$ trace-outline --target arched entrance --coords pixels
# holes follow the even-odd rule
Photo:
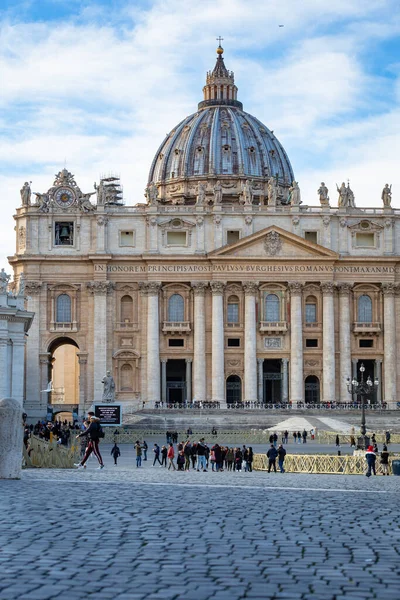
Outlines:
[[[49,348],[50,357],[49,366],[49,376],[48,381],[52,382],[51,391],[48,395],[49,412],[52,412],[55,418],[65,420],[72,420],[78,415],[79,401],[79,378],[80,372],[78,357],[79,348],[76,342],[72,338],[62,337],[53,341]]]
[[[309,403],[316,404],[320,402],[320,382],[317,376],[309,375],[305,380],[305,403]]]
[[[242,403],[242,383],[240,377],[236,375],[232,375],[227,378],[226,383],[226,400],[227,404],[233,404]]]

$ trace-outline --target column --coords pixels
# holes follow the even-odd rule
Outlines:
[[[224,362],[224,332],[223,309],[223,295],[225,286],[223,282],[218,281],[214,281],[210,283],[212,291],[212,400],[225,405],[225,385]]]
[[[388,403],[388,408],[395,408],[396,404],[396,377],[397,373],[396,358],[396,330],[395,307],[395,296],[396,286],[392,283],[384,283],[382,286],[383,295],[384,329],[384,382],[383,384],[384,396],[383,400]]]
[[[21,334],[13,334],[12,345],[10,349],[12,353],[11,393],[11,397],[17,401],[22,408],[24,397],[25,365],[25,333]]]
[[[186,359],[186,401],[191,404],[192,392],[192,359]]]
[[[40,325],[41,313],[40,309],[41,303],[40,294],[42,287],[41,282],[31,281],[26,281],[25,292],[27,299],[27,310],[34,313],[34,316],[27,340],[26,345],[26,390],[25,395],[27,411],[30,417],[41,418],[45,416],[46,412],[47,400],[46,395],[41,393],[42,388],[40,384],[40,365],[39,361],[40,345]],[[44,301],[43,307],[46,305]]]
[[[79,416],[82,417],[84,416],[86,410],[87,396],[87,372],[88,352],[78,352],[77,355],[79,366]]]
[[[160,401],[160,363],[159,348],[160,344],[159,335],[159,291],[161,287],[161,283],[157,282],[148,282],[147,286],[147,401],[152,408],[156,404],[154,403]]]
[[[50,403],[51,397],[50,393],[42,392],[42,390],[46,390],[49,382],[52,378],[50,366],[51,366],[51,353],[46,352],[46,353],[39,353],[40,375],[40,381],[39,390],[41,410],[41,415],[43,419],[47,413],[47,407]]]
[[[352,377],[351,348],[351,327],[350,304],[350,293],[352,288],[352,284],[343,282],[338,284],[339,298],[339,340],[340,362],[340,370],[339,401],[342,403],[350,401],[347,385],[347,378]]]
[[[335,387],[335,339],[334,316],[334,282],[325,282],[321,284],[323,296],[323,384],[323,401],[328,402],[334,402],[336,398]]]
[[[9,396],[8,368],[8,340],[3,337],[0,341],[0,372],[2,375],[0,378],[0,400]],[[6,323],[6,321],[3,322]]]
[[[93,352],[93,402],[101,402],[103,391],[102,379],[105,377],[108,370],[112,371],[111,365],[107,365],[107,294],[111,292],[114,288],[114,283],[107,281],[94,281],[87,284],[88,289],[94,298],[94,304],[93,317],[94,321]]]
[[[256,357],[257,343],[256,318],[256,295],[258,291],[258,282],[245,282],[243,286],[245,293],[245,333],[244,356],[244,401],[253,402],[257,401],[257,361]]]
[[[380,359],[376,359],[375,362],[375,378],[377,378],[379,382],[379,384],[377,387],[377,403],[381,404],[382,402],[382,360]]]
[[[194,347],[193,370],[193,400],[204,402],[206,399],[206,361],[205,338],[205,293],[208,283],[203,281],[198,282],[192,282],[192,286],[194,295]]]
[[[290,291],[291,305],[291,340],[290,363],[290,399],[295,407],[298,402],[302,402],[304,398],[303,363],[303,347],[302,324],[302,291],[303,285],[298,282],[289,282],[288,285]]]
[[[289,361],[287,358],[283,358],[282,361],[282,403],[287,404],[289,399],[288,388],[288,365]]]
[[[161,400],[164,406],[166,405],[167,397],[167,361],[169,359],[162,359],[161,362]]]
[[[263,358],[259,358],[257,359],[258,371],[258,401],[262,403],[263,403],[263,366],[264,360]]]

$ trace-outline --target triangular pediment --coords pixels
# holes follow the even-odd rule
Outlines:
[[[294,259],[311,258],[328,258],[335,259],[339,257],[337,253],[320,245],[309,241],[297,235],[273,225],[268,227],[249,236],[243,238],[233,244],[226,245],[212,252],[208,256],[211,258],[238,257],[258,259],[263,258],[277,259],[282,258]]]

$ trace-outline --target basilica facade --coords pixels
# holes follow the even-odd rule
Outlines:
[[[156,153],[150,169],[145,202],[130,206],[124,204],[118,177],[102,178],[93,193],[83,193],[73,175],[66,168],[58,173],[46,192],[33,194],[27,182],[21,190],[22,205],[16,211],[16,251],[9,259],[20,295],[24,292],[27,310],[36,314],[27,340],[25,406],[30,417],[43,417],[49,402],[54,412],[67,411],[81,414],[94,401],[101,401],[104,377],[109,370],[115,381],[116,399],[131,409],[186,402],[214,402],[223,407],[233,403],[259,402],[263,403],[348,402],[347,378],[357,376],[361,364],[365,365],[365,376],[379,382],[371,400],[395,408],[400,381],[396,370],[400,339],[399,253],[400,212],[391,207],[391,187],[385,186],[375,208],[360,208],[348,182],[330,192],[322,182],[314,198],[302,198],[288,156],[272,131],[241,107],[233,74],[225,68],[222,47],[218,48],[215,68],[208,73],[197,112],[184,119],[167,135]]]

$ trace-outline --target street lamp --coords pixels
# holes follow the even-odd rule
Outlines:
[[[358,449],[367,449],[370,439],[366,435],[365,405],[365,402],[368,397],[372,395],[379,385],[379,381],[376,377],[373,383],[369,375],[366,381],[364,381],[364,376],[365,368],[363,362],[360,367],[361,381],[359,381],[354,377],[352,381],[347,377],[347,388],[349,393],[359,395],[361,398],[361,409],[362,407],[361,425],[360,429],[361,435],[358,439],[357,445]]]

